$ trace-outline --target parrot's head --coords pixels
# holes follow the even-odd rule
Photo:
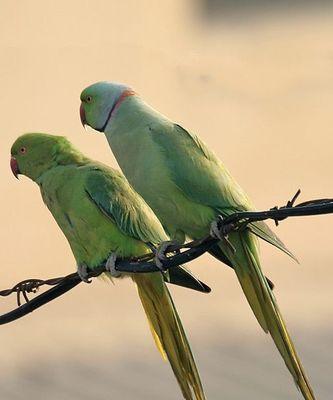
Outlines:
[[[12,146],[11,151],[11,158],[10,162],[11,170],[17,179],[19,174],[25,175],[35,181],[47,170],[60,163],[58,158],[66,153],[66,150],[68,154],[72,148],[71,145],[65,137],[39,133],[28,133],[19,137]]]
[[[105,82],[99,82],[92,85],[83,90],[80,97],[81,102],[80,111],[80,116],[83,126],[88,125],[98,131],[103,132],[121,103],[127,97],[135,95],[135,92],[127,86],[122,84],[104,81]]]

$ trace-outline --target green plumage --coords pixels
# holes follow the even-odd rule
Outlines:
[[[42,134],[26,134],[17,139],[12,148],[12,156],[16,159],[20,173],[30,177],[39,185],[43,199],[68,241],[79,266],[85,264],[91,269],[101,264],[114,252],[120,257],[138,257],[150,252],[150,245],[157,245],[168,238],[159,221],[144,201],[130,186],[125,178],[118,172],[99,163],[92,161],[73,148],[66,138]],[[156,342],[162,354],[169,360],[185,399],[190,400],[194,399],[201,400],[205,399],[200,379],[191,350],[179,317],[163,278],[162,273],[156,273],[131,275],[132,279],[137,285],[140,297]],[[182,272],[181,279],[185,282],[199,282],[183,269],[177,269]]]
[[[103,130],[118,162],[125,175],[135,190],[139,192],[156,214],[167,232],[171,237],[184,239],[186,237],[197,239],[209,233],[211,223],[219,214],[226,216],[236,211],[253,210],[254,208],[249,199],[221,162],[198,137],[172,122],[149,106],[133,93],[124,98],[124,87],[103,81],[86,88],[81,95],[82,104],[81,117],[85,123],[98,130]],[[259,259],[257,236],[274,245],[293,257],[290,252],[264,222],[253,223],[243,232],[230,234],[229,240],[236,249],[235,254],[221,241],[218,248],[212,249],[212,254],[233,267],[250,306],[264,331],[270,333],[289,370],[306,400],[313,400],[314,396],[297,355],[280,313],[273,294],[262,272]],[[115,111],[109,116],[110,108],[116,106]]]

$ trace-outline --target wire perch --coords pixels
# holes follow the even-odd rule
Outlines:
[[[28,279],[16,284],[10,289],[0,291],[0,296],[8,296],[12,294],[16,294],[18,307],[11,311],[0,316],[0,325],[6,324],[22,317],[64,294],[79,284],[81,280],[77,273],[73,273],[64,277],[54,278],[45,280],[39,279]],[[294,205],[294,204],[300,193],[299,189],[292,199],[284,207],[274,207],[266,211],[252,211],[236,212],[225,218],[221,215],[218,219],[218,225],[222,235],[226,237],[233,231],[238,231],[246,228],[249,223],[259,221],[270,219],[274,221],[276,225],[281,221],[287,218],[292,217],[319,215],[329,214],[333,213],[333,199],[320,199],[307,201]],[[169,256],[162,262],[165,270],[191,261],[197,258],[206,252],[220,240],[208,235],[200,240],[191,241],[185,244],[168,246],[168,252]],[[153,254],[136,259],[119,259],[116,263],[116,271],[127,273],[138,273],[157,272],[161,270],[154,264],[154,255]],[[89,273],[89,278],[97,277],[105,271],[105,263],[102,264]],[[45,292],[36,296],[30,300],[27,294],[35,293],[43,286],[54,286]],[[25,303],[21,305],[21,296],[23,296]]]

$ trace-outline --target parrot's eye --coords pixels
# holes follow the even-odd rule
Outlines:
[[[86,98],[86,102],[89,103],[91,103],[92,99],[92,96],[87,96]]]
[[[21,147],[19,150],[21,154],[25,154],[27,150],[26,147]]]

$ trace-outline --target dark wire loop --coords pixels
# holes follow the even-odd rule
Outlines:
[[[54,278],[45,280],[39,279],[28,279],[18,283],[13,288],[0,291],[0,296],[8,296],[16,293],[18,308],[0,316],[0,325],[9,323],[22,317],[64,294],[82,282],[77,273],[73,273],[64,277]],[[230,232],[245,229],[247,225],[253,222],[261,221],[271,219],[277,224],[284,219],[291,217],[332,214],[333,212],[333,199],[319,199],[307,201],[294,206],[294,204],[300,193],[299,189],[291,200],[283,207],[275,207],[266,211],[252,211],[236,212],[227,217],[220,216],[217,222],[222,235],[226,237]],[[167,251],[170,255],[162,262],[165,270],[192,261],[211,249],[220,240],[209,235],[207,236],[199,240],[192,241],[184,244],[173,244],[169,246]],[[160,272],[160,269],[154,264],[154,254],[150,254],[136,259],[119,259],[116,263],[116,270],[125,273],[137,273]],[[88,278],[96,277],[105,272],[105,260],[102,264],[89,273]],[[28,299],[28,294],[35,294],[43,286],[54,286],[43,293],[38,295],[32,299]],[[21,304],[21,295],[27,303]]]

